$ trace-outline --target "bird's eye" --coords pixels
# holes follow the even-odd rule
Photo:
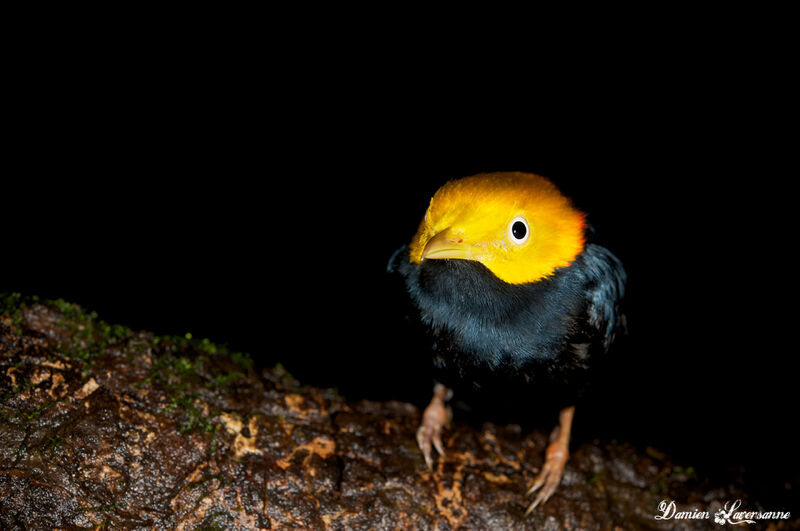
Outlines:
[[[514,218],[509,225],[509,236],[513,242],[520,245],[526,242],[530,236],[530,232],[527,221],[521,216]]]

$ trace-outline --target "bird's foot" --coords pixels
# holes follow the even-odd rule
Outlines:
[[[568,449],[572,420],[574,412],[574,407],[569,407],[562,410],[560,416],[560,425],[556,427],[551,435],[551,441],[546,450],[544,463],[527,494],[529,497],[536,492],[536,496],[524,514],[529,515],[536,507],[550,498],[560,484],[569,453]]]
[[[538,491],[536,497],[526,510],[526,515],[530,513],[540,504],[547,501],[555,491],[560,483],[563,472],[568,456],[568,444],[557,439],[549,444],[545,456],[545,461],[541,469],[527,495],[530,496]]]
[[[444,457],[445,453],[441,439],[442,428],[452,419],[452,414],[451,410],[445,403],[452,395],[452,391],[443,385],[437,383],[434,388],[434,395],[430,403],[423,413],[421,425],[418,428],[416,436],[419,447],[422,452],[426,464],[429,469],[432,469],[433,463],[431,452],[433,446],[440,455]]]

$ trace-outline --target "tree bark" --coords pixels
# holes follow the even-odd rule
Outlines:
[[[421,412],[408,403],[349,402],[334,391],[303,386],[279,367],[255,372],[249,358],[203,341],[177,337],[166,338],[107,324],[72,304],[13,301],[0,318],[0,528],[7,529],[332,529],[593,529],[632,528],[713,529],[713,512],[727,501],[748,498],[731,486],[715,487],[655,450],[639,451],[626,444],[594,442],[573,449],[557,494],[527,517],[523,513],[531,500],[524,495],[542,463],[548,436],[544,433],[523,434],[518,427],[486,424],[478,431],[457,422],[443,433],[447,456],[436,460],[432,471],[427,470],[415,438]],[[712,511],[710,519],[656,521],[660,500],[676,500],[678,509]]]

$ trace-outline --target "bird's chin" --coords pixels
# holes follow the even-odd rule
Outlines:
[[[437,259],[425,259],[419,265],[421,269],[435,275],[461,282],[467,281],[469,279],[482,279],[488,282],[490,278],[494,278],[494,276],[487,267],[478,260],[470,259],[449,258]]]

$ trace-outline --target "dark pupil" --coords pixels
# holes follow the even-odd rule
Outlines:
[[[525,224],[520,221],[516,221],[512,226],[512,233],[515,238],[519,240],[524,238],[526,234],[527,230]]]

